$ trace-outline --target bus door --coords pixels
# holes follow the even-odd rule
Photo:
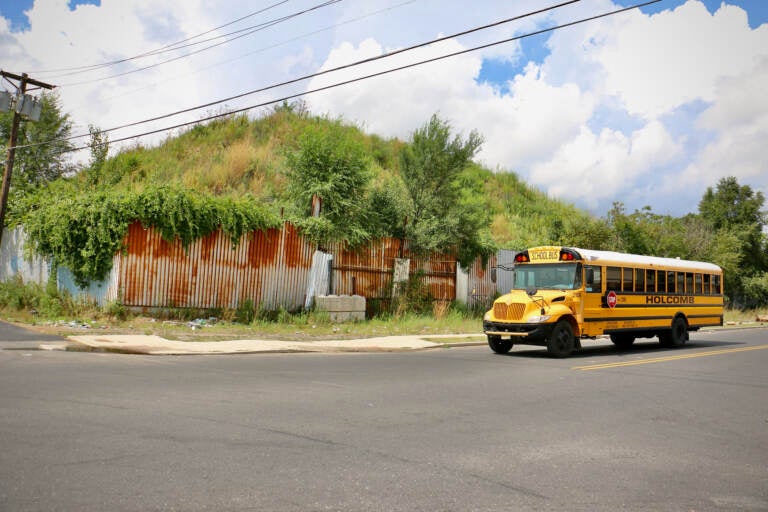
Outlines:
[[[603,270],[601,266],[586,265],[585,268],[584,295],[581,306],[582,316],[579,320],[582,327],[582,334],[590,336],[594,336],[602,333],[598,322],[603,316],[603,311],[602,304],[604,292],[603,291]]]

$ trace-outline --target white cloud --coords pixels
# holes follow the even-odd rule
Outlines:
[[[731,175],[739,177],[741,181],[755,183],[760,188],[766,188],[768,172],[768,159],[765,141],[768,141],[768,91],[768,55],[759,60],[753,71],[734,77],[723,78],[718,83],[716,89],[716,99],[708,109],[700,115],[698,127],[715,134],[713,141],[702,150],[686,169],[682,177],[688,183],[704,182],[712,186],[722,177]]]
[[[724,5],[712,16],[701,2],[689,1],[673,11],[665,11],[651,17],[638,14],[617,17],[612,23],[607,24],[616,35],[611,41],[597,49],[598,58],[605,71],[605,89],[607,94],[614,94],[622,98],[629,112],[652,119],[694,100],[713,101],[716,97],[716,84],[720,77],[740,74],[752,69],[756,55],[764,54],[768,48],[768,26],[754,31],[749,30],[746,12],[737,7]]]
[[[629,209],[651,203],[655,210],[681,214],[693,210],[704,188],[731,174],[758,190],[768,190],[768,177],[761,149],[768,134],[768,111],[764,91],[768,89],[768,24],[751,31],[743,9],[726,5],[711,15],[698,0],[652,16],[633,11],[552,32],[546,44],[551,54],[542,62],[531,62],[510,79],[504,92],[477,81],[485,58],[523,64],[520,43],[509,43],[307,96],[312,111],[341,116],[381,135],[406,138],[436,111],[464,135],[476,128],[486,139],[479,157],[487,167],[513,170],[550,193],[603,213],[613,200],[627,199]],[[532,0],[502,6],[496,1],[478,1],[468,8],[465,2],[374,0],[334,5],[192,57],[108,81],[60,88],[64,109],[72,113],[81,134],[89,123],[104,128],[204,103],[371,56],[535,9],[542,3]],[[0,60],[7,71],[29,71],[34,78],[60,84],[132,69],[158,61],[147,59],[89,75],[58,76],[37,70],[96,63],[137,54],[208,29],[256,10],[249,0],[233,0],[224,6],[200,1],[102,0],[100,7],[85,4],[70,12],[67,0],[36,0],[29,14],[31,30],[11,33],[7,22],[0,17]],[[541,26],[565,22],[615,9],[610,0],[590,0],[538,17],[316,79],[304,83],[227,103],[235,108],[509,37]],[[314,5],[308,0],[298,2],[225,29],[221,33]],[[112,138],[202,117],[202,111],[114,134]],[[685,184],[686,201],[675,201],[664,193],[669,184]],[[142,143],[164,138],[161,134]]]
[[[649,168],[664,166],[681,154],[681,148],[672,142],[669,134],[660,122],[652,122],[628,137],[619,131],[604,129],[597,135],[583,125],[577,136],[559,148],[551,159],[533,165],[530,174],[531,180],[553,196],[583,202],[591,208],[596,207],[601,200],[621,200],[623,190],[631,190],[637,181]]]
[[[389,136],[405,136],[428,120],[432,113],[439,109],[447,118],[455,119],[455,114],[467,115],[463,108],[492,95],[492,88],[478,85],[474,80],[480,71],[481,59],[472,55],[461,56],[385,75],[354,84],[311,95],[307,99],[313,110],[320,112],[343,113],[348,119],[365,121],[367,130]],[[458,42],[450,40],[437,45],[394,56],[351,69],[317,77],[306,87],[311,90],[331,84],[406,65],[464,49]],[[325,70],[386,53],[376,40],[368,39],[355,46],[349,43],[343,43],[332,50],[322,67]],[[466,127],[462,124],[456,124],[460,130]],[[434,98],[441,98],[438,105]]]

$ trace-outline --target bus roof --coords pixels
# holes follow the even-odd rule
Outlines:
[[[665,267],[680,270],[695,270],[713,272],[721,272],[721,268],[714,264],[706,262],[683,260],[676,258],[668,258],[639,255],[609,251],[603,251],[575,248],[570,248],[579,253],[585,261],[618,266],[625,264]]]

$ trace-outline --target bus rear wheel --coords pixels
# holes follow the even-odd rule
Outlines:
[[[671,329],[663,332],[659,336],[660,344],[665,347],[679,347],[685,344],[689,338],[687,324],[684,318],[680,316],[676,316],[672,322]]]
[[[615,333],[610,335],[610,339],[617,348],[622,349],[627,349],[631,347],[635,341],[635,337],[633,335],[624,333]]]
[[[547,349],[549,354],[554,357],[559,358],[568,357],[573,351],[575,347],[575,341],[572,326],[565,320],[560,320],[555,326],[547,342]]]
[[[500,354],[504,354],[508,353],[511,349],[513,345],[512,341],[510,339],[504,340],[500,336],[496,335],[487,335],[489,346],[494,352]]]

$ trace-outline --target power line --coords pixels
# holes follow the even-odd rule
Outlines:
[[[239,98],[296,83],[308,79],[364,64],[387,58],[446,40],[495,27],[545,12],[557,9],[581,1],[579,0],[567,0],[565,2],[494,22],[489,24],[469,29],[463,31],[382,54],[343,65],[271,85],[207,103],[146,119],[102,130],[100,132],[105,133],[171,117],[181,114],[221,104]],[[91,134],[73,135],[63,140],[71,140],[88,136]],[[26,146],[38,145],[48,143],[42,142]]]
[[[178,75],[172,78],[150,84],[113,96],[103,99],[106,101],[126,96],[150,88],[154,87],[162,83],[166,83],[180,77],[193,75],[231,63],[246,57],[279,47],[286,44],[345,25],[359,21],[363,19],[378,15],[384,12],[396,9],[408,4],[416,2],[418,0],[405,0],[405,1],[356,17],[347,19],[338,23],[310,32],[295,37],[290,39],[254,50],[233,58],[218,62],[209,66],[197,69],[182,75]],[[83,105],[70,109],[70,113],[81,108],[86,105]]]
[[[302,15],[339,2],[343,0],[329,0],[302,11],[298,12],[254,26],[254,28],[246,32],[228,39],[182,55],[156,63],[125,72],[112,75],[105,77],[62,84],[58,87],[69,87],[93,83],[120,77],[139,72],[192,56],[244,37]]]
[[[310,90],[285,96],[280,98],[195,120],[112,140],[103,144],[125,141],[193,125],[258,108],[283,102],[313,93],[320,92],[345,85],[411,68],[507,43],[592,21],[660,2],[662,0],[651,0],[646,2],[562,24],[470,48],[446,54],[436,57],[370,74]],[[90,144],[59,152],[58,154],[78,151],[90,148]],[[48,141],[45,143],[51,143],[56,141]]]
[[[203,32],[149,51],[134,56],[112,61],[96,64],[72,67],[32,71],[39,74],[82,70],[87,71],[110,66],[137,59],[145,56],[157,54],[202,36],[231,25],[248,18],[265,12],[280,5],[287,3],[289,0],[283,0],[259,10],[248,14],[239,18]]]

